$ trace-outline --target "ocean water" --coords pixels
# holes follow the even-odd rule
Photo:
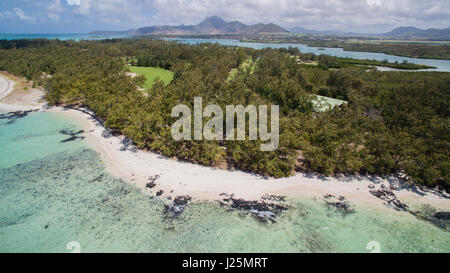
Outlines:
[[[60,142],[68,137],[61,134],[61,130],[81,130],[73,121],[55,113],[34,113],[11,123],[0,119],[0,252],[71,252],[73,246],[81,252],[298,252],[369,252],[368,245],[378,247],[380,252],[450,252],[450,234],[407,213],[401,213],[369,210],[361,206],[354,206],[356,213],[344,215],[327,207],[322,200],[289,200],[289,210],[279,217],[275,223],[262,223],[246,213],[227,210],[215,202],[190,202],[179,218],[166,218],[162,201],[148,196],[130,184],[115,178],[106,173],[97,153],[87,148],[83,140]]]
[[[130,37],[130,35],[122,34],[10,34],[0,33],[0,40],[7,40],[30,39],[50,39],[69,40],[73,40],[77,41],[84,40],[99,40],[106,39],[121,38],[125,38]]]
[[[298,48],[303,53],[313,53],[317,55],[325,54],[338,57],[360,59],[365,59],[382,61],[387,60],[390,62],[400,62],[407,61],[411,63],[426,65],[436,67],[436,69],[427,69],[422,71],[429,71],[450,72],[450,61],[448,60],[426,59],[412,58],[390,55],[382,53],[346,51],[341,48],[331,48],[313,47],[302,44],[278,43],[274,44],[268,43],[258,43],[240,42],[239,40],[223,39],[177,38],[167,38],[163,40],[174,41],[188,44],[209,43],[217,43],[222,45],[231,46],[247,47],[256,49],[271,48],[287,48],[291,47]]]

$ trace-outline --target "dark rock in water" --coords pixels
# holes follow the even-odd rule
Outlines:
[[[49,225],[45,225],[45,227],[43,228],[48,229]]]
[[[400,201],[392,191],[392,190],[383,185],[381,185],[380,189],[376,190],[373,190],[369,191],[371,194],[384,201],[386,201],[385,205],[393,208],[400,211],[408,211],[408,206],[404,203]]]
[[[389,189],[387,188],[383,185],[380,186],[382,187],[378,190],[373,190],[369,191],[372,195],[376,196],[376,197],[385,201],[391,200],[392,198],[396,198],[395,194]]]
[[[330,208],[331,208],[345,216],[349,214],[355,213],[355,211],[352,207],[349,202],[345,201],[346,198],[342,196],[336,197],[330,194],[328,194],[324,196],[324,198],[325,204]]]
[[[389,206],[389,205],[393,207],[395,210],[402,211],[408,211],[408,206],[397,199],[393,199],[393,200],[388,201],[387,205]]]
[[[39,110],[29,110],[25,111],[20,111],[10,112],[6,114],[0,114],[0,119],[4,119],[8,120],[7,125],[13,124],[18,119],[23,118],[29,115],[30,113],[38,111]]]
[[[161,190],[157,192],[156,195],[157,196],[161,196],[163,194],[163,190]]]
[[[177,217],[181,214],[182,214],[189,201],[191,201],[192,198],[189,196],[177,196],[174,201],[172,205],[166,205],[165,204],[163,213],[164,213],[166,219],[173,219]]]
[[[191,202],[192,198],[189,196],[177,196],[174,200],[174,204],[177,205],[187,205],[190,200]]]
[[[235,199],[232,194],[229,198],[224,198],[222,203],[221,201],[219,205],[227,207],[233,210],[243,211],[249,213],[253,216],[258,220],[264,223],[267,223],[267,220],[274,222],[276,217],[280,215],[289,208],[286,206],[272,202],[258,201],[249,201],[242,199]],[[273,198],[276,196],[265,196],[265,199],[276,199],[281,200],[285,197],[279,197]]]
[[[450,212],[438,212],[433,216],[436,217],[437,219],[446,220],[450,220]]]

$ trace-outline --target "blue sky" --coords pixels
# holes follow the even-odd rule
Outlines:
[[[218,15],[229,21],[238,20],[247,24],[272,22],[285,27],[300,26],[306,28],[320,30],[336,30],[377,33],[389,31],[393,28],[400,26],[415,26],[421,28],[443,28],[450,27],[450,0],[294,0],[0,0],[0,32],[5,33],[83,33],[95,30],[126,30],[139,27],[163,24],[175,25],[182,24],[197,24],[207,16]]]

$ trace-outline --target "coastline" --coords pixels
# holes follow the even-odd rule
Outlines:
[[[44,92],[41,90],[30,87],[33,85],[31,83],[23,79],[14,76],[6,72],[0,71],[0,81],[9,83],[6,88],[0,85],[0,111],[8,112],[19,111],[25,111],[37,109],[41,108],[45,105],[45,101],[43,100]]]
[[[85,130],[84,134],[88,147],[96,151],[110,174],[127,182],[132,183],[148,195],[155,196],[157,192],[163,190],[162,197],[171,198],[182,195],[188,195],[197,200],[211,201],[222,200],[224,193],[248,200],[261,200],[262,196],[268,194],[285,196],[289,198],[317,198],[321,199],[326,195],[343,196],[352,204],[362,205],[369,208],[382,209],[395,213],[396,211],[385,206],[382,201],[370,193],[369,185],[379,187],[383,184],[389,187],[391,183],[395,185],[399,183],[399,179],[392,177],[384,179],[379,177],[363,176],[351,176],[327,177],[315,174],[298,174],[294,176],[280,179],[268,178],[240,171],[231,171],[212,168],[170,159],[154,153],[140,150],[124,149],[123,136],[119,137],[108,135],[106,129],[88,114],[76,110],[59,107],[45,108],[45,103],[41,101],[43,92],[37,89],[30,89],[26,96],[17,90],[0,100],[0,111],[13,111],[39,109],[45,112],[50,112],[63,115],[77,123]],[[413,206],[428,204],[445,211],[450,210],[450,200],[429,192],[416,191],[409,189],[401,189],[393,191],[401,201]],[[149,177],[160,176],[156,181],[156,186],[150,190],[146,188]]]
[[[15,82],[6,77],[1,74],[0,75],[0,100],[4,99],[6,97],[14,90]]]
[[[383,179],[379,177],[361,176],[326,177],[318,174],[304,174],[300,173],[290,177],[281,179],[267,178],[257,175],[240,171],[223,170],[170,159],[154,153],[140,150],[134,151],[129,149],[123,150],[123,144],[124,136],[105,136],[105,128],[87,114],[75,110],[59,108],[48,109],[48,112],[60,113],[77,122],[87,132],[86,139],[89,147],[98,152],[108,172],[114,176],[135,185],[146,192],[153,195],[159,190],[163,190],[163,196],[191,195],[194,199],[213,201],[224,199],[221,194],[233,194],[237,198],[242,198],[246,200],[259,200],[266,194],[280,195],[290,198],[321,198],[328,194],[336,196],[344,196],[352,203],[363,204],[370,207],[379,208],[386,208],[381,200],[371,194],[369,186],[374,184],[378,187],[381,183],[387,186],[391,183],[398,184],[398,179],[394,177]],[[394,192],[402,201],[412,204],[430,204],[444,210],[450,210],[450,200],[443,198],[431,193],[416,193],[407,189],[402,189]],[[148,178],[159,174],[160,178],[156,182],[157,186],[150,191],[146,189]]]

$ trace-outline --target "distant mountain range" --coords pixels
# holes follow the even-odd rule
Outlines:
[[[247,25],[237,21],[229,22],[224,21],[222,18],[215,16],[207,17],[207,18],[197,25],[189,25],[173,26],[163,25],[159,26],[143,27],[135,30],[133,34],[142,35],[156,34],[157,35],[213,35],[232,34],[255,35],[275,33],[288,33],[288,31],[277,25],[273,24],[263,24]]]
[[[207,18],[197,25],[186,25],[174,26],[164,25],[144,27],[138,29],[126,31],[94,31],[89,34],[120,34],[143,35],[243,35],[254,36],[266,34],[285,33],[312,35],[327,35],[350,36],[366,36],[383,38],[402,39],[418,39],[441,40],[450,40],[450,28],[442,29],[429,29],[425,30],[414,27],[400,27],[383,34],[368,34],[339,31],[323,31],[311,30],[300,27],[294,27],[287,30],[277,25],[271,23],[267,24],[263,24],[247,25],[237,21],[227,22],[217,16],[212,16]]]
[[[378,37],[398,39],[410,39],[408,40],[417,39],[442,40],[450,40],[450,28],[442,29],[429,29],[425,30],[414,27],[399,27],[389,32],[381,34],[369,34],[349,32],[337,31],[323,31],[311,30],[300,27],[296,27],[287,29],[292,33],[296,34],[315,35],[327,35],[350,36],[361,36]]]
[[[425,30],[414,27],[399,27],[389,32],[382,34],[382,36],[400,39],[422,39],[443,40],[450,40],[450,28],[440,29],[429,29]]]

